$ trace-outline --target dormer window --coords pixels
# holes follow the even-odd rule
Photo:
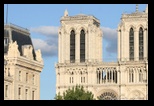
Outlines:
[[[8,38],[4,38],[4,46],[7,45],[8,45]]]

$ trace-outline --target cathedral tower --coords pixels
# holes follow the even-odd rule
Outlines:
[[[143,60],[147,61],[148,57],[148,5],[144,12],[139,12],[138,9],[138,5],[136,5],[136,11],[130,14],[123,14],[121,20],[121,21],[118,27],[118,60],[121,61],[143,61]]]
[[[98,19],[93,16],[85,15],[82,14],[74,16],[68,16],[68,14],[67,10],[66,10],[63,17],[61,19],[61,26],[59,29],[58,38],[59,36],[58,47],[58,54],[59,60],[58,58],[59,63],[71,63],[88,62],[98,62],[102,61],[102,32],[100,28],[100,23]]]

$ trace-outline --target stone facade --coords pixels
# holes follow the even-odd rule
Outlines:
[[[38,50],[34,52],[33,51],[34,49],[30,38],[30,34],[28,30],[24,29],[12,24],[6,24],[8,25],[4,25],[4,35],[4,80],[4,100],[39,100],[40,98],[40,72],[42,71],[43,67],[43,61],[40,50]],[[34,55],[35,53],[35,58],[34,59]],[[19,35],[19,37],[16,36]],[[25,39],[22,38],[27,38]],[[22,44],[21,42],[22,39]]]
[[[80,85],[84,86],[84,89],[91,91],[96,99],[98,99],[98,97],[103,100],[130,100],[134,99],[143,100],[148,100],[148,40],[148,6],[145,11],[146,12],[141,12],[137,11],[133,13],[129,14],[123,14],[119,25],[117,30],[118,32],[118,40],[117,38],[118,44],[118,62],[102,62],[102,40],[103,32],[100,28],[100,23],[98,19],[93,16],[85,15],[82,14],[74,16],[69,16],[67,10],[65,11],[64,15],[61,19],[61,25],[59,29],[58,36],[58,62],[55,66],[56,70],[56,94],[60,93],[61,94],[66,90],[76,85]],[[79,61],[82,59],[80,49],[81,51],[81,41],[80,37],[82,36],[81,31],[84,30],[85,38],[85,54],[84,61]],[[134,36],[133,41],[133,46],[131,46],[130,37],[130,30],[132,27]],[[72,29],[75,33],[75,40],[73,45],[71,37],[72,35],[71,33]],[[130,50],[131,47],[133,47],[133,55],[130,55],[131,51]],[[75,60],[72,61],[71,55],[75,56]],[[142,33],[139,34],[139,29],[143,29]],[[75,53],[70,51],[75,49]],[[141,38],[138,38],[140,34]],[[138,49],[142,47],[144,49]],[[72,49],[70,48],[75,47]]]

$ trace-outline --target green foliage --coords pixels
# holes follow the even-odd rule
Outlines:
[[[54,99],[57,100],[63,100],[63,98],[60,94],[59,92],[57,96],[57,93]]]
[[[60,92],[57,96],[56,94],[55,100],[95,100],[93,95],[92,92],[88,91],[85,91],[83,87],[84,86],[76,86],[71,89],[66,90],[63,94],[63,96],[60,95]]]

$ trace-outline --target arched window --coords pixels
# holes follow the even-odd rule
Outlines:
[[[129,70],[129,81],[130,83],[134,82],[134,71],[133,70]]]
[[[140,27],[139,32],[139,60],[143,60],[143,52],[144,54],[143,49],[143,31],[142,27]]]
[[[141,70],[139,72],[139,82],[142,82],[143,78],[143,74]]]
[[[80,62],[85,62],[85,33],[83,29],[82,29],[80,33]]]
[[[129,34],[129,56],[130,60],[134,60],[134,33],[133,28],[131,28]]]
[[[73,63],[75,62],[75,31],[73,29],[70,34],[70,62]]]

